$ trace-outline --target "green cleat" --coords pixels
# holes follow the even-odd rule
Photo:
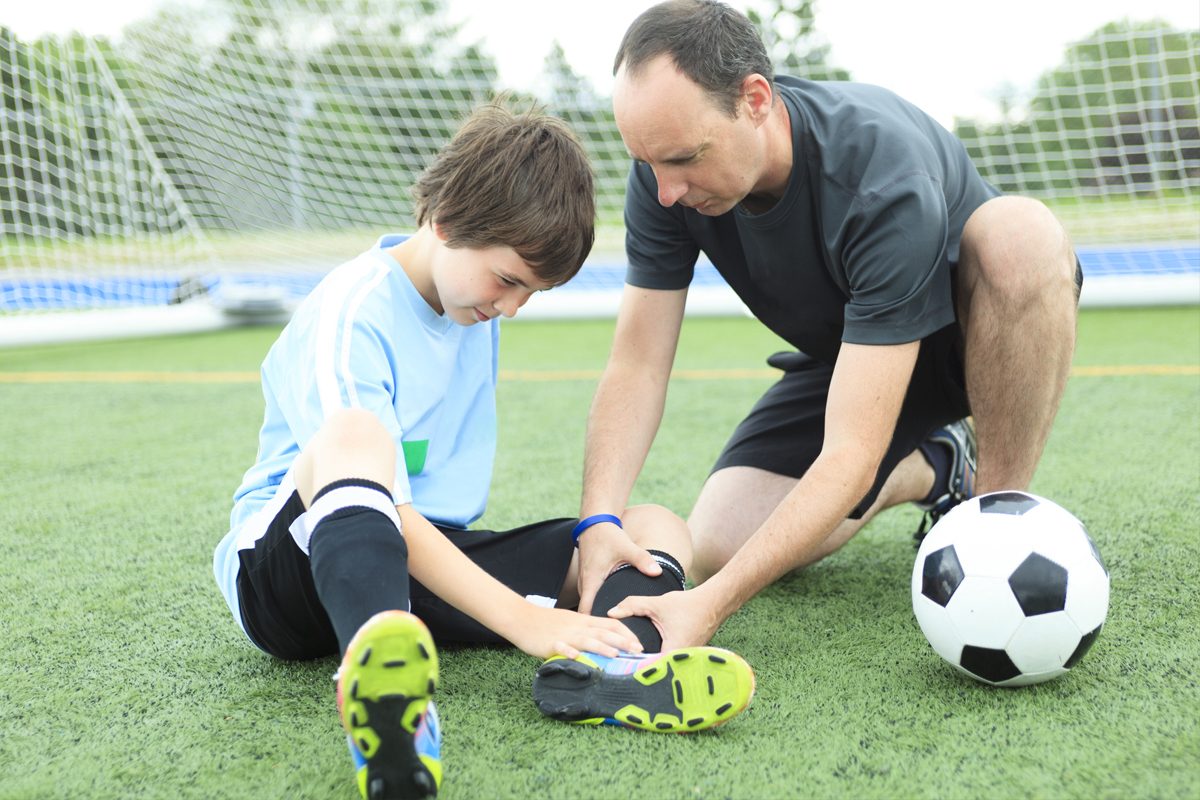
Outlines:
[[[644,655],[623,654],[613,659],[587,652],[574,660],[557,657],[548,660],[538,669],[533,686],[534,702],[542,713],[552,718],[582,724],[610,724],[656,732],[686,732],[703,730],[725,723],[748,707],[756,686],[752,669],[740,656],[723,649],[705,646]]]
[[[339,712],[356,769],[358,786],[363,800],[418,800],[435,797],[441,782],[440,725],[431,698],[438,680],[438,660],[431,635],[420,619],[404,611],[384,611],[364,623],[349,644],[337,675]]]

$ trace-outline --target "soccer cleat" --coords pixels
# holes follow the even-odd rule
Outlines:
[[[950,468],[944,492],[931,502],[914,502],[916,506],[925,512],[919,528],[913,535],[918,546],[928,531],[943,516],[957,505],[975,494],[974,485],[977,468],[977,446],[973,425],[968,417],[935,430],[925,442],[939,445],[948,448],[951,454]]]
[[[441,730],[432,700],[438,677],[438,660],[431,635],[420,619],[404,611],[384,611],[373,616],[361,627],[350,642],[336,677],[338,708],[356,770],[359,790],[364,800],[412,800],[435,797],[442,778],[440,755]]]
[[[551,718],[582,724],[611,724],[657,732],[683,732],[703,730],[726,722],[748,707],[756,686],[753,671],[743,658],[727,650],[704,646],[643,655],[622,654],[614,659],[587,652],[572,661],[558,656],[547,661],[538,669],[533,686],[534,701],[540,711]]]

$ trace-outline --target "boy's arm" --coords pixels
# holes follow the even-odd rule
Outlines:
[[[540,658],[561,655],[572,658],[584,650],[614,657],[619,649],[634,652],[642,650],[639,640],[620,622],[608,618],[588,616],[564,609],[550,609],[534,605],[506,587],[469,559],[432,524],[409,503],[397,507],[409,553],[410,574],[442,599],[506,639],[525,652]]]

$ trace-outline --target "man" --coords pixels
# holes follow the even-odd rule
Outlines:
[[[879,87],[774,77],[760,37],[747,18],[715,0],[672,0],[649,9],[628,29],[615,60],[614,112],[624,143],[634,159],[626,201],[628,272],[612,350],[588,420],[582,517],[623,508],[660,422],[693,264],[702,250],[758,318],[800,351],[770,358],[785,374],[736,430],[703,487],[689,519],[695,545],[694,590],[650,598],[628,598],[609,613],[650,617],[664,632],[664,648],[707,641],[729,615],[780,575],[833,553],[881,509],[912,500],[939,515],[972,493],[1028,486],[1045,445],[1069,372],[1081,275],[1067,236],[1055,217],[1036,200],[1003,196],[980,178],[957,140],[918,109]],[[582,611],[609,570],[626,561],[653,575],[654,565],[615,525],[599,524],[580,537]]]

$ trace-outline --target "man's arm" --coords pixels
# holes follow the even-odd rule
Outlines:
[[[598,386],[589,415],[586,438],[581,518],[603,513],[619,515],[626,505],[660,424],[683,317],[687,290],[654,290],[625,285],[610,358]],[[580,611],[588,613],[598,587],[613,568],[623,562],[631,563],[647,575],[657,575],[661,570],[648,553],[632,543],[614,524],[600,523],[589,528],[580,539]]]
[[[543,658],[558,654],[572,659],[584,650],[614,657],[618,650],[640,651],[640,641],[622,624],[610,619],[587,616],[564,609],[549,609],[532,604],[501,583],[468,558],[431,523],[409,503],[397,507],[409,555],[410,574],[439,597],[511,642],[526,653]]]
[[[664,632],[664,649],[707,642],[723,621],[765,587],[798,565],[803,564],[855,507],[870,488],[891,439],[919,350],[919,341],[902,345],[878,346],[843,344],[834,370],[827,402],[825,437],[821,453],[800,481],[728,563],[708,581],[687,593],[674,593],[658,598],[629,598],[612,611],[613,616],[651,616]]]

